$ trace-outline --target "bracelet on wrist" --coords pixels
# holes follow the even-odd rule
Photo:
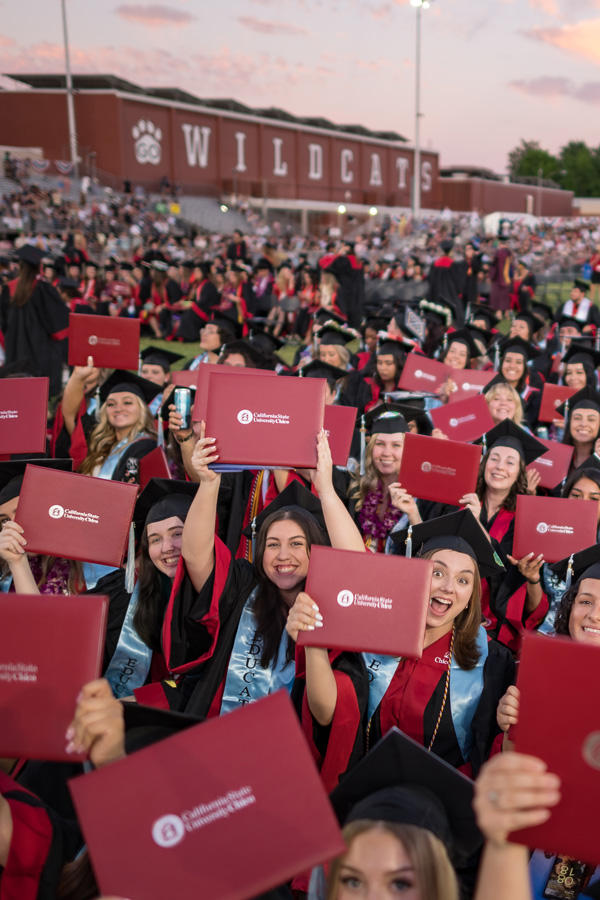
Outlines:
[[[537,581],[534,581],[528,580],[528,583],[531,585],[536,585],[540,584],[541,580],[539,577]]]
[[[189,435],[181,440],[176,434],[175,438],[176,437],[177,442],[181,444],[190,440],[193,436],[193,431],[191,431]]]

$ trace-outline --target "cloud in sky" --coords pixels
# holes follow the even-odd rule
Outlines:
[[[143,5],[139,4],[120,4],[114,11],[122,18],[148,26],[155,27],[169,25],[182,26],[196,20],[198,17],[187,11],[175,9],[171,6],[160,4]]]
[[[305,36],[310,34],[307,28],[289,22],[261,19],[251,16],[244,15],[237,18],[238,22],[245,27],[256,32],[269,35],[296,36]]]
[[[542,27],[538,26],[522,33],[530,39],[557,47],[579,57],[583,57],[595,63],[600,65],[600,17],[557,27]]]
[[[542,76],[531,80],[513,80],[509,84],[512,88],[526,94],[543,99],[553,99],[568,98],[595,105],[600,104],[600,82],[587,82],[579,86],[569,79],[564,77]]]

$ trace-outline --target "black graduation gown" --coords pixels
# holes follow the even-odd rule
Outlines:
[[[0,869],[0,895],[25,900],[55,900],[56,892],[63,866],[74,858],[82,843],[81,835],[74,821],[64,821],[56,812],[18,783],[0,772],[0,792],[10,805],[13,822],[13,830],[6,868]],[[27,866],[22,865],[27,859]]]
[[[216,560],[215,569],[201,591],[197,593],[187,576],[175,584],[165,619],[163,634],[163,647],[168,668],[172,671],[187,676],[174,688],[164,682],[161,686],[170,708],[205,719],[226,676],[238,628],[245,604],[256,583],[255,567],[244,560],[233,560],[222,544],[216,546]],[[364,755],[362,728],[368,694],[368,684],[364,663],[360,654],[343,652],[334,656],[331,660],[338,688],[338,701],[333,722],[327,727],[319,726],[305,709],[305,683],[302,673],[296,675],[291,696],[313,751],[325,761],[322,774],[327,787],[331,790],[340,773],[338,762],[343,759],[342,772],[350,768]],[[356,726],[351,747],[348,742],[349,726],[344,727],[343,747],[337,724],[343,720]],[[296,648],[296,672],[303,657],[303,648]],[[144,703],[143,690],[138,697],[139,702]]]
[[[66,362],[66,340],[68,336],[69,310],[54,287],[42,279],[38,279],[29,300],[21,307],[15,306],[10,300],[10,292],[7,288],[2,291],[0,306],[0,326],[5,338],[6,365],[27,357],[30,361],[28,369],[33,376],[50,378],[49,395],[53,397],[61,392],[63,362]]]
[[[202,285],[198,299],[193,301],[192,306],[182,313],[175,337],[185,342],[194,342],[199,340],[200,330],[209,318],[211,313],[220,304],[220,296],[219,292],[213,283],[207,280]]]
[[[357,262],[355,257],[350,258],[344,255],[340,255],[335,257],[329,265],[325,268],[325,272],[332,273],[336,278],[339,284],[336,301],[339,308],[347,318],[348,325],[353,328],[360,328],[362,319],[365,296],[364,277],[362,266]]]

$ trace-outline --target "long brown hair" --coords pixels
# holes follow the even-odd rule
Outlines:
[[[569,625],[570,617],[575,600],[579,590],[579,585],[576,584],[564,592],[561,599],[560,604],[556,613],[554,628],[557,635],[570,636]]]
[[[258,578],[258,590],[254,605],[254,613],[257,623],[256,635],[263,639],[263,650],[260,663],[263,668],[267,668],[276,658],[282,633],[287,620],[288,608],[281,597],[277,588],[266,575],[263,566],[263,560],[269,528],[278,521],[291,520],[298,524],[306,538],[308,555],[313,544],[329,544],[328,539],[315,520],[309,513],[299,508],[278,510],[267,517],[259,530],[256,541],[255,566]],[[288,643],[288,660],[292,659],[295,653],[291,639]]]
[[[138,568],[139,599],[134,616],[133,623],[135,629],[145,644],[153,650],[161,651],[161,634],[164,614],[168,600],[164,597],[163,586],[168,577],[158,569],[150,558],[147,531],[147,526],[144,526],[140,544],[140,554]],[[187,516],[182,516],[182,527]]]
[[[82,564],[78,561],[74,560],[67,560],[69,564],[69,570],[67,579],[66,590],[68,594],[78,594],[85,590],[85,580],[83,576]],[[42,588],[46,583],[52,568],[58,559],[54,556],[39,555],[39,559],[41,568],[41,575],[40,579],[37,583],[37,588]],[[2,560],[0,566],[0,576],[4,577],[9,574],[10,570],[8,564]]]
[[[380,433],[375,433],[370,438],[367,444],[365,452],[365,475],[361,476],[358,471],[352,475],[348,489],[348,497],[356,501],[355,508],[357,512],[362,508],[367,494],[376,490],[381,481],[381,477],[373,462],[373,453],[375,445]]]
[[[481,603],[481,576],[476,562],[474,560],[474,577],[472,593],[466,608],[460,612],[454,621],[455,631],[453,655],[461,669],[472,670],[477,664],[480,658],[480,653],[477,647],[477,639],[482,620]],[[438,548],[424,553],[421,558],[430,559],[442,548]]]
[[[523,460],[519,455],[519,471],[516,479],[502,503],[500,508],[512,512],[516,512],[516,502],[518,494],[527,494],[527,472]],[[493,448],[490,448],[482,459],[480,464],[476,486],[476,493],[480,501],[483,503],[484,498],[487,487],[485,480],[485,469],[491,452]]]
[[[408,824],[364,819],[352,822],[344,827],[342,833],[348,849],[356,837],[372,830],[389,833],[398,840],[404,849],[413,867],[418,896],[424,900],[459,900],[459,894],[457,878],[446,849],[441,840],[424,828]],[[329,872],[327,900],[338,900],[340,870],[345,859],[344,854],[332,861]]]
[[[23,307],[29,300],[33,292],[37,278],[40,272],[40,264],[32,265],[24,260],[20,260],[19,274],[14,292],[9,300],[14,306]]]

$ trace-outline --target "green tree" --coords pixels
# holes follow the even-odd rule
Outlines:
[[[591,149],[582,141],[571,141],[561,148],[559,159],[561,171],[560,176],[561,186],[574,192],[577,197],[595,197],[600,196],[600,147],[595,150]]]
[[[538,142],[521,140],[520,145],[509,153],[508,160],[509,173],[511,177],[538,177],[541,169],[543,179],[559,180],[562,166],[558,158],[545,149],[541,148]]]

